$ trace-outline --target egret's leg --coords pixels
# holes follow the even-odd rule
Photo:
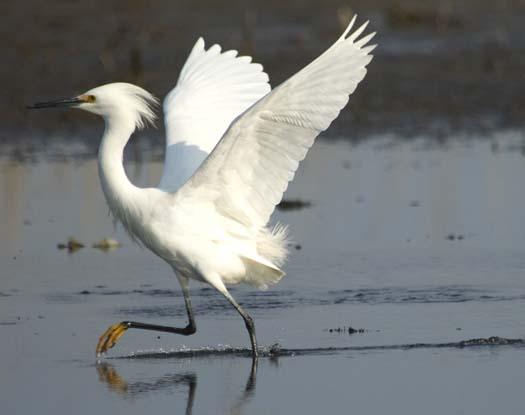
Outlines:
[[[186,327],[181,328],[144,323],[132,321],[123,321],[110,326],[100,338],[96,348],[97,355],[104,353],[115,345],[121,336],[130,328],[155,331],[173,333],[183,335],[190,335],[196,333],[196,327],[188,286],[188,278],[177,275],[182,288],[186,309],[188,316],[188,323]]]
[[[253,320],[249,314],[245,311],[242,308],[226,290],[226,293],[222,293],[235,308],[244,320],[247,329],[249,333],[252,350],[252,354],[255,361],[258,356],[258,352],[255,328]]]
[[[226,288],[222,282],[218,283],[216,281],[212,281],[216,283],[212,284],[216,289],[223,294],[223,295],[235,308],[244,320],[247,329],[249,333],[252,349],[252,355],[255,361],[258,357],[258,352],[256,336],[255,331],[255,327],[253,321],[251,317],[236,301],[231,295]]]
[[[196,331],[196,327],[189,291],[189,278],[176,274],[180,283],[182,290],[185,303],[188,319],[188,324],[186,328],[188,331],[192,332],[188,334],[194,334]]]

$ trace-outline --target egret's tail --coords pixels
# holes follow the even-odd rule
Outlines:
[[[286,226],[278,224],[271,229],[265,228],[261,231],[257,239],[257,256],[248,257],[242,256],[246,269],[245,283],[254,285],[261,289],[267,289],[269,285],[277,283],[285,274],[279,267],[284,263],[288,254],[287,244],[288,230]]]
[[[288,229],[287,225],[277,224],[271,229],[263,228],[257,239],[257,252],[263,257],[273,264],[279,267],[283,265],[288,255]]]
[[[280,281],[280,280],[285,274],[283,271],[269,263],[268,263],[262,258],[255,259],[249,257],[243,256],[241,257],[246,269],[246,273],[243,282],[255,286],[260,289],[265,290],[267,289],[269,285],[272,285]]]

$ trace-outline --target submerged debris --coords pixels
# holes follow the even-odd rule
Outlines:
[[[446,239],[452,241],[457,240],[461,240],[465,239],[465,236],[462,234],[457,234],[451,233],[446,236]]]
[[[306,208],[311,207],[312,203],[308,201],[304,201],[297,199],[293,200],[283,200],[277,205],[277,209],[282,210],[298,210]]]
[[[289,242],[287,245],[288,248],[290,249],[294,248],[292,249],[298,250],[298,251],[302,249],[302,245],[298,243],[293,243]]]
[[[365,332],[365,329],[361,328],[356,329],[350,326],[346,327],[346,326],[341,327],[333,328],[328,329],[328,332],[333,333],[337,333],[341,334],[346,333],[350,334],[363,333]]]
[[[57,248],[61,250],[66,249],[67,249],[69,253],[73,253],[84,247],[85,245],[72,237],[68,239],[67,243],[59,243],[57,244]]]
[[[110,238],[105,238],[100,241],[96,243],[93,244],[92,247],[98,249],[105,251],[107,251],[115,249],[120,247],[122,245],[117,240]]]

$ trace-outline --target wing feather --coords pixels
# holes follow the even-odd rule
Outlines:
[[[366,67],[372,59],[370,53],[375,46],[366,46],[374,33],[357,40],[366,28],[367,22],[351,34],[350,30],[355,20],[355,16],[344,34],[326,51],[314,61],[263,98],[234,121],[214,150],[194,175],[177,193],[177,197],[193,199],[197,194],[199,199],[211,200],[217,212],[226,217],[231,218],[252,229],[259,229],[265,226],[302,160],[320,132],[326,130],[348,101],[349,97],[366,74]]]
[[[263,65],[252,63],[252,57],[246,56],[237,57],[238,52],[234,50],[223,51],[217,43],[206,50],[204,40],[200,37],[193,47],[180,73],[176,87],[165,97],[164,104],[166,135],[166,150],[164,170],[159,187],[164,190],[173,192],[179,188],[195,171],[216,145],[234,119],[270,91],[268,76],[263,70]]]

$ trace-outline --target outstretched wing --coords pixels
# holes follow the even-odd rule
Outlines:
[[[216,44],[206,50],[203,38],[199,38],[192,50],[181,72],[176,87],[165,97],[164,104],[166,134],[166,150],[164,171],[159,187],[168,191],[174,191],[187,181],[216,145],[234,119],[270,91],[269,79],[262,66],[251,62],[252,58],[248,56],[238,57],[235,49],[221,53],[221,47]]]
[[[375,33],[357,40],[366,27],[366,23],[347,37],[356,17],[354,17],[343,35],[325,52],[310,64],[278,87],[239,117],[229,128],[214,150],[194,175],[178,192],[177,196],[191,198],[198,196],[198,200],[211,200],[219,213],[250,228],[259,228],[267,223],[276,205],[280,202],[289,182],[293,179],[295,172],[319,133],[327,129],[348,101],[350,95],[366,74],[366,66],[372,59],[370,53],[376,46],[366,46]]]

